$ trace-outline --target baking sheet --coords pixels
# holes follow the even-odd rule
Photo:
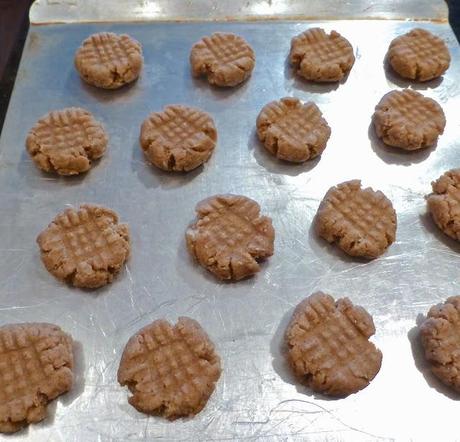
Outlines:
[[[355,19],[359,18],[404,19],[446,20],[448,7],[445,1],[441,0],[349,0],[345,2],[341,0],[300,0],[233,0],[229,1],[213,0],[120,0],[113,1],[100,0],[35,0],[30,11],[31,23],[61,23],[101,22],[178,20],[182,21],[227,20],[295,19]]]
[[[448,25],[389,21],[330,22],[54,25],[31,28],[0,142],[0,323],[43,321],[59,324],[77,340],[77,381],[74,390],[50,407],[50,418],[8,439],[13,440],[63,441],[150,440],[437,440],[458,439],[458,397],[454,397],[427,372],[414,333],[417,316],[426,313],[429,306],[459,293],[458,275],[460,246],[438,232],[426,214],[424,195],[430,192],[430,182],[447,169],[459,166],[460,104],[459,47]],[[127,403],[128,391],[116,383],[116,371],[126,340],[141,327],[157,318],[177,319],[181,314],[196,318],[210,334],[223,360],[223,374],[207,406],[196,418],[171,422],[140,414]],[[368,388],[345,399],[327,400],[296,384],[285,365],[280,352],[283,331],[295,304],[316,290],[350,298],[373,314],[377,330],[374,341],[384,354],[382,369]],[[413,87],[440,101],[448,122],[436,148],[413,154],[396,153],[384,148],[369,129],[372,110],[384,92],[409,85],[384,69],[383,58],[390,40],[417,25],[432,31],[448,41],[453,63],[443,79]],[[43,267],[34,238],[68,204],[77,205],[84,202],[99,203],[116,210],[132,231],[132,258],[114,283],[92,293],[70,288],[56,281]],[[271,216],[276,230],[275,255],[266,262],[258,276],[235,284],[221,283],[189,260],[183,237],[186,226],[194,219],[194,204],[210,195],[227,192],[246,195],[260,202],[263,213]],[[354,177],[383,192],[392,200],[398,215],[397,241],[383,257],[368,263],[348,258],[312,234],[311,222],[324,193],[331,186]],[[39,172],[23,148],[27,131],[44,112],[68,106],[83,106],[104,123],[110,137],[109,151],[85,177],[55,178]],[[213,115],[219,134],[217,149],[205,167],[185,175],[165,174],[146,164],[138,144],[139,126],[148,113],[170,103],[183,103],[200,107]],[[300,165],[282,164],[266,153],[255,137],[255,118],[265,102],[288,95],[317,102],[333,132],[322,158]],[[137,84],[118,91],[100,91],[82,83],[73,67],[73,53],[85,36],[100,30],[129,33],[143,44],[146,65]],[[356,62],[346,83],[336,85],[314,85],[295,78],[286,62],[292,36],[313,25],[340,31],[355,47]],[[220,90],[190,76],[188,58],[191,45],[203,35],[219,30],[232,31],[244,36],[254,48],[258,62],[250,80],[236,89]]]

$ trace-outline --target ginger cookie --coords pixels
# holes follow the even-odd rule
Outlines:
[[[195,108],[178,105],[170,105],[165,107],[163,111],[151,113],[141,126],[140,143],[146,156],[150,162],[159,168],[168,171],[189,171],[198,167],[209,159],[216,145],[217,133],[214,123],[210,115],[205,112]]]
[[[455,296],[447,299],[445,303],[434,306],[429,310],[427,317],[419,327],[422,344],[425,352],[425,357],[429,363],[432,372],[439,380],[459,393],[460,393],[460,296]]]
[[[427,196],[427,202],[429,211],[434,221],[441,231],[455,240],[460,241],[460,169],[453,169],[445,173],[437,180],[432,183],[433,193]]]
[[[270,153],[282,160],[293,162],[303,162],[314,158],[322,153],[331,134],[331,130],[318,107],[314,103],[310,102],[303,104],[298,98],[286,97],[278,101],[273,101],[264,106],[259,115],[256,124],[258,137]]]
[[[114,33],[103,32],[91,35],[81,45],[76,52],[75,57],[75,66],[84,81],[94,86],[106,89],[116,89],[137,79],[139,75],[143,65],[142,47],[138,41],[128,35],[118,35]]]
[[[213,344],[198,322],[186,317],[180,317],[177,324],[173,326],[165,320],[157,320],[137,332],[128,342],[123,352],[118,372],[118,382],[123,386],[127,386],[133,395],[128,399],[129,403],[139,411],[144,413],[160,415],[172,420],[184,416],[195,415],[203,409],[214,390],[221,373],[220,359],[216,352]]]
[[[393,91],[386,94],[377,105],[373,117],[373,123],[377,136],[382,139],[385,144],[406,150],[411,151],[433,146],[437,141],[439,136],[443,133],[446,123],[445,115],[441,107],[436,101],[421,94],[411,89],[405,89],[400,91]]]
[[[37,238],[37,242],[40,248],[42,260],[48,271],[58,279],[66,282],[77,287],[88,288],[97,288],[110,283],[119,271],[129,255],[130,245],[128,226],[124,224],[118,224],[118,215],[110,209],[94,205],[84,204],[78,210],[70,208],[59,214]]]
[[[223,87],[228,86],[235,86],[243,82],[250,76],[255,65],[255,56],[254,52],[247,42],[240,36],[230,33],[217,32],[208,37],[204,37],[192,46],[190,56],[190,60],[193,76],[197,77],[206,76],[209,83],[214,85]]]
[[[354,63],[355,59],[352,47],[348,40],[335,31],[328,34],[321,28],[311,28],[293,38],[291,42],[290,61],[297,71],[298,75],[308,80],[316,82],[336,82],[342,80],[348,73],[351,69]]]
[[[397,220],[395,211],[390,200],[380,191],[375,191],[370,188],[362,189],[360,180],[352,180],[338,185],[329,189],[319,207],[315,220],[317,233],[329,243],[336,243],[343,251],[352,256],[363,257],[371,259],[380,256],[395,240]]]
[[[394,39],[390,45],[386,56],[388,61],[394,70],[402,77],[423,82],[439,77],[448,69],[451,59],[448,48],[443,40],[424,29],[416,28],[409,32]]]
[[[354,306],[347,297],[336,301],[329,295],[319,292],[308,297],[297,306],[287,328],[285,338],[288,348],[287,359],[295,374],[301,381],[314,391],[332,396],[341,397],[354,393],[368,386],[380,370],[382,358],[382,354],[369,339],[375,332],[375,327],[371,315],[360,306]]]
[[[0,385],[0,433],[12,433],[17,431],[31,423],[39,422],[47,417],[47,406],[49,402],[71,389],[73,382],[73,354],[71,337],[63,332],[58,326],[44,323],[25,323],[21,324],[11,324],[0,327],[0,377],[2,381]]]
[[[274,237],[275,233],[270,218],[260,215],[260,206],[254,201],[244,196],[232,195],[217,195],[204,200],[197,205],[196,210],[199,219],[187,229],[186,236],[187,247],[192,256],[205,268],[223,280],[238,280],[252,275],[261,270],[258,261],[272,255],[274,250]]]
[[[74,175],[88,171],[91,167],[91,162],[103,156],[108,143],[108,137],[103,127],[92,115],[89,111],[79,108],[66,108],[61,110],[53,111],[40,118],[30,130],[26,140],[26,147],[36,165],[45,172],[55,172],[61,175]]]

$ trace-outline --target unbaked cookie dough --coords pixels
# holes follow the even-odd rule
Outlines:
[[[244,196],[234,195],[216,195],[201,202],[197,205],[196,210],[198,217],[197,221],[187,229],[186,235],[187,247],[192,256],[205,268],[222,280],[238,280],[252,275],[261,270],[258,261],[272,255],[274,250],[274,238],[275,234],[270,217],[260,216],[260,207],[256,202]]]
[[[453,169],[445,173],[437,180],[432,183],[433,193],[427,196],[427,202],[429,211],[434,221],[441,231],[455,240],[460,241],[460,169]]]
[[[73,359],[72,338],[55,325],[44,323],[20,323],[4,325],[0,329],[0,433],[12,433],[18,431],[29,424],[39,422],[46,418],[48,403],[71,389],[73,384]]]
[[[347,297],[336,301],[329,295],[319,292],[308,297],[297,306],[287,328],[285,337],[288,348],[287,359],[295,374],[304,383],[313,390],[330,396],[343,397],[367,387],[380,370],[382,359],[382,354],[369,339],[375,332],[375,327],[371,315],[360,306],[354,306]]]
[[[70,208],[59,214],[37,238],[37,242],[40,248],[42,260],[49,272],[59,279],[77,287],[86,288],[97,288],[110,283],[119,271],[129,255],[130,245],[128,226],[124,224],[118,224],[118,215],[110,209],[94,205],[84,204],[78,210]]]
[[[405,89],[398,91],[393,91],[386,94],[377,105],[373,117],[373,123],[377,136],[382,139],[385,144],[395,147],[410,151],[426,148],[435,145],[439,136],[443,133],[446,123],[445,115],[441,107],[436,101],[421,94],[411,89]]]
[[[243,82],[250,76],[255,65],[255,56],[254,52],[248,43],[240,36],[230,33],[217,32],[208,37],[204,37],[193,45],[190,56],[190,61],[192,70],[192,74],[196,77],[206,76],[209,83],[218,86],[235,86]]]
[[[409,32],[394,39],[390,45],[386,56],[388,61],[394,70],[402,77],[423,82],[439,77],[448,69],[451,59],[448,48],[443,40],[424,29],[416,28]]]
[[[460,394],[460,296],[455,296],[447,299],[444,303],[433,306],[429,311],[426,319],[421,323],[419,327],[421,339],[425,352],[425,356],[430,365],[431,370],[436,377],[442,382]]]
[[[94,86],[106,89],[116,89],[137,79],[143,66],[142,48],[140,43],[128,35],[124,34],[120,35],[113,33],[104,32],[91,35],[81,45],[76,52],[75,57],[75,66],[82,79],[88,83]]]
[[[174,326],[165,320],[157,320],[137,332],[128,342],[123,352],[118,372],[118,382],[123,386],[128,386],[132,394],[128,402],[139,411],[144,413],[160,415],[172,420],[184,416],[194,415],[203,409],[214,390],[221,373],[220,358],[216,352],[213,344],[198,322],[182,316]]]
[[[209,159],[215,148],[217,137],[217,131],[211,116],[200,109],[179,105],[169,105],[161,112],[154,112],[142,123],[140,138],[140,143],[145,155],[151,163],[163,170],[185,172],[195,169]]]
[[[329,35],[322,28],[312,28],[305,31],[292,39],[291,44],[290,59],[291,63],[296,69],[298,75],[308,80],[318,82],[336,82],[342,80],[348,73],[351,69],[355,60],[352,47],[348,40],[335,31],[331,31]]]
[[[362,189],[360,180],[352,180],[333,187],[326,194],[317,212],[315,221],[317,233],[329,243],[336,243],[343,251],[352,256],[373,259],[384,253],[387,248],[394,242],[396,231],[396,213],[391,203],[381,191],[375,191],[370,188]]]
[[[26,140],[26,147],[34,162],[40,169],[46,172],[55,172],[61,175],[74,175],[88,171],[91,167],[91,162],[103,156],[106,150],[108,142],[108,137],[103,127],[92,115],[89,111],[79,108],[65,108],[65,109],[53,111],[40,118],[30,130]]]
[[[331,133],[331,130],[318,107],[313,102],[303,103],[298,98],[286,97],[278,101],[273,101],[264,106],[259,115],[256,124],[258,137],[270,153],[283,160],[297,163],[306,161],[314,158],[321,154],[325,148]]]

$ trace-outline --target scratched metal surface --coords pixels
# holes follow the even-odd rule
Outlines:
[[[406,155],[387,151],[368,128],[374,106],[385,92],[408,85],[384,69],[383,58],[389,42],[396,35],[408,31],[415,24],[399,22],[346,21],[313,24],[336,29],[352,41],[357,60],[346,83],[338,85],[311,85],[295,78],[286,63],[291,38],[313,22],[104,25],[56,25],[31,28],[0,143],[0,284],[0,323],[46,321],[59,324],[77,340],[76,388],[50,407],[50,418],[9,440],[67,441],[112,440],[356,440],[393,439],[438,440],[441,419],[443,440],[458,438],[458,402],[427,373],[414,333],[417,316],[426,313],[429,306],[458,293],[459,246],[436,231],[426,213],[424,195],[430,192],[430,182],[445,170],[459,165],[460,50],[447,24],[419,24],[446,39],[452,54],[453,64],[442,80],[414,86],[441,103],[447,116],[447,128],[436,149]],[[222,358],[224,370],[216,390],[204,411],[193,419],[171,422],[140,414],[127,403],[127,391],[116,383],[116,372],[123,347],[130,336],[150,321],[163,317],[174,321],[180,314],[196,318],[210,334]],[[374,341],[384,354],[382,370],[368,388],[343,400],[327,400],[295,384],[281,357],[282,334],[294,306],[306,296],[318,290],[350,298],[373,314],[377,330]],[[114,209],[132,230],[132,257],[114,283],[93,293],[72,289],[56,281],[42,266],[34,238],[60,210],[84,202],[99,203]],[[234,284],[222,284],[188,259],[183,237],[186,226],[194,219],[194,205],[206,196],[226,192],[246,195],[260,202],[264,214],[271,216],[276,230],[276,251],[256,277]],[[382,258],[366,263],[347,258],[312,234],[311,223],[321,198],[330,186],[355,177],[387,194],[398,212],[397,241]],[[107,155],[84,177],[66,179],[50,177],[38,171],[23,148],[27,130],[44,112],[67,106],[84,106],[103,122],[111,138]],[[169,103],[184,103],[200,107],[213,115],[219,134],[217,150],[205,167],[185,175],[167,175],[147,165],[138,146],[139,126],[147,114]],[[286,165],[270,157],[258,143],[254,129],[256,116],[264,103],[289,94],[318,103],[333,131],[322,158],[302,165]],[[84,36],[102,30],[129,33],[143,43],[146,64],[138,83],[118,91],[99,91],[82,83],[73,67],[73,53]],[[201,36],[217,30],[234,31],[246,37],[258,56],[252,79],[234,90],[218,90],[190,77],[188,55],[191,44]]]
[[[121,21],[178,20],[184,21],[223,20],[252,20],[289,18],[332,19],[374,18],[387,19],[406,19],[445,20],[447,16],[447,6],[444,0],[346,0],[294,0],[234,0],[228,1],[214,0],[136,0],[97,1],[91,0],[35,0],[30,15],[31,23],[86,22],[103,21],[117,22]]]

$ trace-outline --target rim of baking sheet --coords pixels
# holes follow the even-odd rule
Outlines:
[[[60,23],[115,22],[131,22],[172,21],[176,22],[217,21],[299,20],[368,19],[413,20],[447,21],[448,9],[445,1],[441,0],[276,0],[36,0],[30,8],[30,23],[37,25]]]

